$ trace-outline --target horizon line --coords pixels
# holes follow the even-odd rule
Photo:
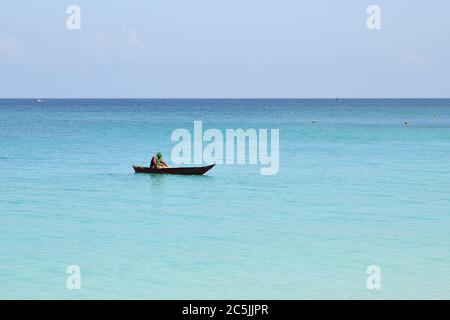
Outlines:
[[[173,97],[175,98],[167,97],[0,97],[0,100],[96,100],[108,100],[106,99],[115,100],[434,100],[448,100],[450,97],[375,97],[319,97],[262,97],[191,97]]]

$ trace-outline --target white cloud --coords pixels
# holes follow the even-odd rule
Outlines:
[[[428,62],[427,58],[423,56],[412,50],[406,49],[395,52],[390,58],[392,62],[407,69],[423,71],[428,68]]]
[[[21,57],[25,55],[25,51],[21,44],[15,39],[9,35],[7,34],[0,34],[0,58],[14,58]]]
[[[144,46],[144,43],[137,34],[135,30],[133,29],[125,28],[122,30],[122,34],[124,37],[128,42],[128,44],[134,47]]]
[[[93,39],[93,49],[96,56],[106,62],[129,61],[137,61],[143,59],[151,54],[149,48],[134,29],[128,28],[123,28],[122,30],[114,34],[110,33],[100,32],[95,33]]]

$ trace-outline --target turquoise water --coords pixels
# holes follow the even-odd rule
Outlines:
[[[450,100],[45,100],[0,100],[0,298],[51,298],[248,299],[310,299],[450,298]],[[202,120],[204,128],[280,128],[280,170],[276,176],[261,176],[257,165],[219,165],[205,176],[157,176],[133,174],[132,163],[148,164],[152,152],[161,151],[168,156],[173,145],[170,136],[175,128],[193,129],[193,120]],[[81,290],[66,289],[66,267],[77,264],[81,269]],[[381,267],[381,290],[368,290],[366,269],[370,264]],[[412,121],[412,126],[403,126],[405,120]],[[310,121],[315,118],[319,121],[315,126]]]

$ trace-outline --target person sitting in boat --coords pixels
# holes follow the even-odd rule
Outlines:
[[[152,157],[150,165],[151,168],[157,168],[157,169],[169,167],[163,158],[162,154],[158,152],[157,154]]]

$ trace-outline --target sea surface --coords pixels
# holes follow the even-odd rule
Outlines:
[[[450,299],[450,100],[360,100],[356,99],[304,100],[226,100],[64,99],[22,100],[0,100],[0,298],[47,299],[232,299],[432,299]],[[277,175],[260,176],[260,165],[218,165],[205,176],[179,176],[134,174],[131,164],[147,165],[155,152],[161,151],[169,161],[174,142],[170,138],[173,130],[184,127],[192,132],[194,120],[203,120],[203,128],[234,129],[280,129],[280,168]],[[69,265],[78,265],[81,271],[81,290],[69,290],[66,285]],[[372,265],[380,267],[381,290],[368,290],[366,269]]]

